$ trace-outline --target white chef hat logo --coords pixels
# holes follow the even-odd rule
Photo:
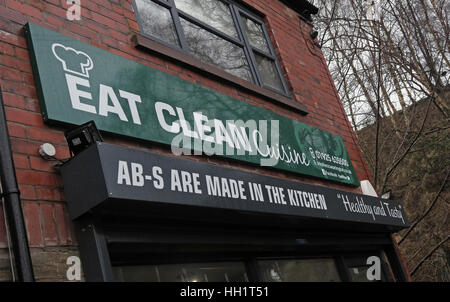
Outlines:
[[[55,42],[52,46],[52,51],[54,55],[62,64],[64,71],[76,74],[85,77],[89,77],[89,72],[93,67],[93,62],[91,58],[85,53],[63,45]]]

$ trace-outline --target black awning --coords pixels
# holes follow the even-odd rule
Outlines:
[[[319,9],[308,1],[304,0],[281,0],[281,2],[282,2],[302,16],[308,20],[311,21],[311,15],[313,15],[317,14]]]
[[[350,229],[367,232],[393,232],[409,226],[402,205],[398,202],[294,181],[251,173],[173,156],[167,156],[98,142],[79,154],[63,166],[61,170],[70,217],[74,220],[88,212],[111,213],[117,217],[123,216],[132,217],[163,215],[168,218],[172,216],[184,216],[185,220],[190,220],[234,221],[240,221],[244,224],[270,224],[276,226],[306,227],[310,229]]]

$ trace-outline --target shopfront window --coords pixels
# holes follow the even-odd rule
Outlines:
[[[225,0],[134,0],[134,5],[141,34],[151,39],[177,49],[194,57],[203,62],[221,69],[237,77],[287,96],[287,87],[281,72],[281,69],[272,46],[262,17],[253,13],[231,1]]]
[[[156,212],[159,216],[152,216],[152,221],[148,225],[146,216],[127,216],[120,224],[116,224],[116,216],[103,216],[98,228],[93,228],[96,235],[82,240],[80,246],[87,246],[91,249],[85,251],[85,255],[110,255],[107,257],[92,257],[95,266],[104,269],[90,272],[87,280],[129,281],[159,282],[341,282],[373,280],[374,275],[379,276],[378,281],[403,281],[402,272],[391,244],[391,238],[385,234],[365,234],[361,236],[331,233],[304,233],[254,228],[243,229],[237,226],[224,229],[222,224],[190,224],[165,217],[161,212]],[[82,228],[89,220],[77,226]],[[100,242],[94,250],[91,245]],[[187,214],[175,212],[175,216]],[[131,220],[135,224],[130,226]],[[98,258],[100,263],[95,264]]]
[[[367,282],[371,281],[367,278],[367,273],[368,267],[366,266],[357,266],[353,267],[350,267],[349,270],[352,282]]]
[[[151,265],[139,266],[123,266],[114,268],[114,273],[116,281],[137,282],[223,282],[248,282],[248,279],[244,263],[238,262],[220,262],[218,263],[200,263],[178,264]]]
[[[304,281],[317,282],[334,282],[341,281],[334,259],[330,258],[325,259],[304,259],[282,260],[269,260],[259,261],[258,265],[261,273],[262,281],[267,282],[300,282]]]
[[[239,262],[221,262],[199,263],[172,264],[150,265],[118,266],[113,267],[115,281],[135,282],[137,281],[146,282],[249,282],[248,267],[255,264],[258,271],[258,276],[256,281],[269,282],[337,282],[342,281],[337,268],[336,263],[334,258],[322,258],[320,259],[292,259],[258,260],[251,263]]]
[[[113,266],[114,279],[118,281],[131,282],[246,282],[250,281],[273,282],[340,282],[344,281],[359,282],[386,281],[393,281],[389,272],[389,263],[384,260],[380,262],[379,279],[368,278],[374,272],[367,272],[372,267],[366,264],[367,257],[362,255],[358,256],[338,256],[325,258],[283,259],[260,259],[256,258],[238,261],[195,262],[191,263],[140,265],[125,265]]]

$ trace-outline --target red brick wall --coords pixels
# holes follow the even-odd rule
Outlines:
[[[29,21],[157,69],[261,107],[274,111],[285,116],[341,136],[344,141],[359,179],[370,179],[354,134],[347,119],[321,52],[312,43],[309,34],[311,27],[299,19],[296,13],[277,0],[246,0],[246,2],[267,16],[266,23],[288,84],[296,100],[304,104],[310,113],[303,116],[231,85],[215,82],[200,74],[133,47],[130,41],[133,32],[138,32],[136,18],[132,10],[131,0],[81,0],[82,21],[67,21],[66,16],[66,0],[0,0],[0,77],[18,182],[20,187],[30,244],[33,247],[76,245],[71,224],[67,215],[60,175],[51,162],[42,160],[38,154],[38,147],[44,142],[55,144],[58,158],[69,157],[62,129],[43,125],[23,29],[24,24]],[[294,179],[354,191],[358,189],[276,171],[272,171],[233,163],[233,167],[279,177]],[[169,154],[170,149],[152,147],[112,137],[106,137],[106,141]],[[230,166],[225,160],[195,157],[195,160],[210,161]],[[0,247],[5,245],[4,231],[0,226]]]

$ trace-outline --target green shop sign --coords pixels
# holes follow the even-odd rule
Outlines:
[[[359,182],[344,145],[340,137],[284,117],[273,112],[244,102],[135,62],[28,22],[25,28],[44,121],[78,125],[93,119],[100,130],[148,141],[170,145],[174,153],[181,154],[198,154],[217,155],[252,163],[358,186]]]

